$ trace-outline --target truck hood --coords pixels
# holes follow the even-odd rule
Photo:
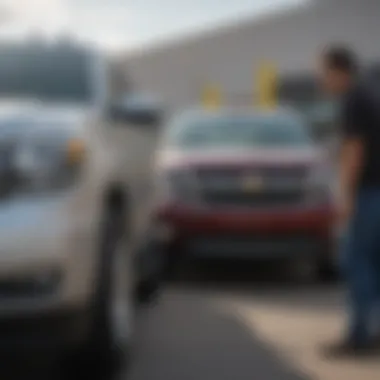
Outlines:
[[[159,153],[157,162],[160,168],[168,169],[182,167],[217,166],[265,166],[269,165],[282,166],[310,166],[323,161],[326,153],[321,149],[314,147],[308,147],[306,148],[289,148],[285,149],[271,148],[235,149],[211,149],[186,151],[174,150],[165,150]]]

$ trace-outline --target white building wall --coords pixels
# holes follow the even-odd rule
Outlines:
[[[380,60],[380,45],[378,41],[380,34],[380,0],[314,0],[310,5],[292,10],[276,16],[270,16],[248,22],[243,22],[239,25],[222,29],[213,33],[207,33],[198,38],[194,38],[149,50],[126,57],[126,68],[136,84],[144,91],[151,91],[160,95],[174,111],[198,103],[202,86],[208,82],[218,83],[227,94],[245,95],[252,94],[254,73],[262,61],[268,60],[275,63],[281,73],[296,72],[300,70],[314,70],[319,49],[331,42],[342,42],[350,44],[367,61]]]

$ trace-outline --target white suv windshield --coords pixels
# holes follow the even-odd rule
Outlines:
[[[87,51],[64,45],[60,46],[48,46],[37,44],[21,45],[4,44],[0,46],[0,98],[34,98],[40,100],[48,100],[68,102],[90,102],[92,97],[92,92],[89,65],[89,55]]]
[[[312,142],[311,138],[304,125],[297,119],[287,117],[259,116],[246,116],[242,117],[206,117],[174,123],[168,134],[168,144],[183,148],[224,147],[255,147],[259,146],[268,147],[295,147],[308,145]]]

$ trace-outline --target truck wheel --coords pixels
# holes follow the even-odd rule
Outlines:
[[[184,273],[188,266],[188,263],[185,256],[182,256],[183,248],[179,243],[170,247],[162,247],[163,269],[163,277],[165,281],[172,282],[176,282],[182,280],[184,276]]]
[[[106,209],[101,229],[100,256],[98,275],[98,282],[94,297],[92,308],[90,336],[82,349],[71,356],[70,364],[75,363],[76,366],[94,369],[100,370],[111,371],[117,368],[118,364],[123,364],[128,357],[132,346],[135,306],[133,294],[134,279],[132,266],[128,261],[128,253],[123,236],[125,214],[121,208],[111,206]]]
[[[147,279],[149,280],[145,280],[138,283],[135,289],[135,299],[137,304],[139,304],[144,305],[149,304],[155,300],[158,294],[159,288],[159,284],[158,280],[152,279]]]
[[[163,263],[162,250],[159,244],[155,240],[155,239],[148,234],[137,246],[135,258],[136,259],[135,264],[136,272],[138,277],[136,283],[134,292],[136,303],[144,305],[155,301],[158,296],[163,275]]]
[[[324,283],[333,281],[336,277],[336,273],[332,263],[324,259],[302,259],[294,263],[293,274],[298,282],[305,284],[311,284]]]
[[[165,258],[165,262],[163,272],[163,276],[166,281],[170,282],[179,280],[181,277],[183,266],[181,265],[182,263],[179,259],[179,258],[175,256],[171,253],[166,253]]]

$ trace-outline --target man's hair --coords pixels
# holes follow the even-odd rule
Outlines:
[[[333,45],[326,48],[323,53],[324,63],[331,69],[343,72],[347,74],[356,74],[359,68],[358,58],[354,52],[349,48],[343,45]]]

